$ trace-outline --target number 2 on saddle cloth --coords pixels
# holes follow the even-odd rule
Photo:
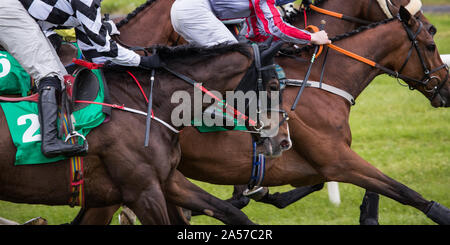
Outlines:
[[[37,164],[55,162],[65,159],[65,157],[61,156],[50,158],[45,157],[41,151],[41,138],[37,104],[38,98],[38,93],[32,93],[34,84],[32,79],[12,56],[5,51],[0,51],[0,105],[3,109],[14,144],[17,148],[15,161],[15,165]],[[71,117],[66,114],[59,119],[61,140],[69,140],[73,143],[86,144],[85,137],[92,129],[100,125],[110,113],[110,108],[105,108],[100,105],[75,104],[73,107],[73,113]],[[76,70],[74,76],[66,76],[66,88],[70,88],[71,95],[76,96],[80,94],[77,99],[89,100],[99,102],[104,102],[107,95],[101,70],[91,70],[84,68]],[[83,205],[84,201],[84,189],[82,172],[83,170],[83,164],[81,156],[69,159],[71,167],[71,187],[74,194],[70,201],[71,205]],[[67,137],[72,132],[78,132],[81,138]],[[82,93],[78,91],[89,91],[89,93]],[[70,121],[73,116],[74,120],[73,125]]]

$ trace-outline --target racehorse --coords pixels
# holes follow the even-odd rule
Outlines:
[[[304,141],[300,131],[295,130],[291,132],[296,136],[292,138],[295,142],[299,141],[300,147],[294,147],[293,151],[288,151],[284,156],[273,164],[271,160],[267,161],[273,166],[280,166],[268,170],[268,175],[276,168],[277,173],[286,173],[292,181],[286,181],[284,179],[278,181],[272,180],[270,185],[293,184],[297,186],[308,184],[320,183],[327,180],[327,175],[318,171],[316,166],[305,159],[307,155],[314,154],[309,152],[308,148],[301,147]],[[227,175],[227,182],[224,181],[225,177],[216,176],[221,172],[207,173],[200,171],[204,166],[213,162],[220,162],[227,170],[222,170],[228,173],[229,169],[235,169],[239,166],[245,165],[247,161],[241,158],[233,161],[239,161],[234,164],[230,162],[230,159],[219,159],[217,153],[213,156],[204,152],[200,152],[188,147],[182,147],[183,157],[180,167],[180,171],[190,171],[190,177],[195,179],[201,173],[208,178],[199,178],[208,182],[222,184],[231,183],[230,179]],[[322,7],[336,11],[343,12],[348,16],[355,16],[362,19],[373,20],[380,20],[387,17],[375,3],[373,8],[369,8],[373,1],[355,1],[354,3],[347,5],[340,4],[335,1],[322,1]],[[298,63],[288,58],[277,58],[277,62],[281,63],[289,77],[303,77],[305,72]],[[203,142],[215,136],[214,134],[199,134],[192,130],[185,130],[182,135],[181,140],[182,146],[193,138],[200,140]],[[344,21],[343,20],[341,25],[327,25],[327,32],[332,33],[340,33],[345,32],[347,27],[352,27],[356,24]],[[308,22],[313,23],[317,23],[324,18],[329,18],[327,23],[333,22],[333,18],[320,15],[311,15]],[[434,33],[435,27],[428,23],[421,13],[416,14],[420,20],[424,21],[424,28],[432,34]],[[302,120],[291,121],[290,122],[291,127],[300,128],[305,124]],[[297,89],[288,87],[284,93],[288,94],[292,97],[297,93]],[[246,151],[242,150],[242,144],[240,144],[240,149],[232,152],[240,152],[242,156],[251,157],[245,155]],[[231,144],[233,138],[236,133],[232,132],[227,134]],[[303,27],[302,18],[298,18],[296,26]],[[346,136],[344,142],[349,145],[351,141],[351,137]],[[390,6],[392,13],[398,12],[398,7]],[[318,78],[320,73],[313,70],[313,74]],[[301,106],[294,112],[289,113],[294,117]],[[315,108],[307,108],[310,113],[314,112]],[[282,171],[283,167],[293,171]],[[321,93],[310,90],[316,95]],[[95,212],[104,212],[97,209]],[[192,168],[192,165],[197,166],[197,168]],[[356,6],[353,10],[350,6]],[[342,117],[348,116],[348,112]],[[218,149],[210,152],[218,152]],[[342,127],[349,124],[344,123]],[[327,122],[324,116],[323,121]],[[334,131],[331,127],[330,132]],[[295,118],[301,118],[299,115]]]
[[[169,103],[171,95],[177,91],[185,91],[192,96],[195,89],[212,90],[222,93],[243,85],[251,90],[266,91],[271,92],[279,89],[279,83],[271,66],[274,54],[278,51],[280,44],[260,51],[256,45],[239,44],[228,46],[218,46],[206,49],[186,46],[177,48],[155,47],[165,65],[163,69],[156,70],[156,81],[153,90],[153,102],[152,113],[165,123],[151,123],[151,136],[149,140],[149,147],[143,147],[146,117],[121,110],[112,112],[110,121],[93,130],[87,137],[89,144],[89,154],[84,157],[84,165],[85,201],[86,207],[100,207],[124,203],[135,212],[143,224],[170,224],[169,213],[167,203],[209,214],[228,224],[253,224],[242,212],[231,205],[210,195],[187,180],[176,168],[180,160],[181,154],[177,132],[183,129],[185,125],[170,126],[172,111],[179,103]],[[68,205],[71,195],[69,174],[69,165],[66,160],[55,163],[38,166],[34,165],[14,166],[16,149],[11,139],[5,117],[2,113],[0,123],[1,136],[0,141],[0,199],[20,203],[54,205]],[[135,110],[146,111],[147,105],[130,75],[125,71],[113,69],[109,65],[104,71],[111,98],[111,102],[116,105],[124,105]],[[284,126],[275,137],[263,138],[258,134],[252,134],[255,140],[263,141],[268,153],[283,141],[287,140],[288,134]],[[131,72],[138,81],[149,81],[150,71],[139,68],[121,68]],[[271,125],[270,120],[276,120],[277,116],[266,119],[258,117],[254,126],[247,118],[248,128],[253,132],[259,132],[262,124]],[[142,83],[142,91],[149,91],[150,83]],[[199,86],[194,80],[203,82],[203,87]]]

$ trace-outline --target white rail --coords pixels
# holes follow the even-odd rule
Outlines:
[[[441,55],[441,58],[443,62],[450,66],[450,54],[443,54],[445,55]]]

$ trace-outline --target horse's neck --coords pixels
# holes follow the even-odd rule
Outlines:
[[[393,23],[385,24],[363,32],[354,36],[335,43],[335,45],[341,47],[358,55],[369,59],[389,68],[394,69],[398,64],[393,57],[397,54],[404,43],[401,39],[407,34],[397,34],[394,30],[403,30],[400,23],[395,22]],[[325,83],[335,86],[348,92],[356,99],[375,77],[382,73],[380,70],[332,50],[330,50],[324,80]],[[321,66],[316,65],[314,72],[316,80],[320,76]],[[320,65],[324,57],[321,57],[317,62]]]
[[[223,95],[227,91],[233,90],[239,83],[250,65],[251,61],[243,55],[235,55],[229,56],[219,56],[214,58],[210,58],[192,65],[187,65],[182,62],[177,63],[169,62],[169,67],[178,72],[196,81],[211,91],[218,92]],[[190,113],[194,116],[198,109],[194,110],[194,106],[198,106],[200,104],[194,104],[195,100],[202,105],[203,97],[202,92],[190,84],[177,78],[166,71],[160,70],[156,72],[153,93],[153,111],[157,117],[166,122],[170,123],[172,119],[172,111],[182,103],[186,103],[186,92],[189,96],[191,109]],[[147,112],[145,99],[135,82],[128,73],[120,72],[104,72],[109,85],[112,103]],[[150,72],[136,71],[132,73],[140,83],[147,96],[150,89],[149,83],[150,77]],[[171,103],[172,98],[179,98],[179,102],[174,99],[176,102]],[[202,109],[205,109],[206,103]],[[184,127],[178,127],[179,130]],[[197,97],[200,93],[200,98]]]
[[[329,0],[324,2],[320,6],[320,8],[349,16],[371,21],[378,21],[386,18],[375,0],[355,0],[345,1],[344,5],[342,1],[334,0]],[[307,25],[313,25],[318,26],[322,20],[326,21],[325,29],[330,37],[347,32],[358,27],[360,25],[358,24],[340,19],[312,11],[307,14]],[[305,28],[305,23],[303,13],[299,13],[295,21],[294,25],[299,28]]]
[[[156,0],[122,26],[118,29],[121,33],[120,37],[121,41],[128,45],[135,46],[142,46],[146,47],[157,44],[167,44],[173,31],[170,20],[170,10],[174,0]]]

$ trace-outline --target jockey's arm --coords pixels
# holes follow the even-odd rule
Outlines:
[[[82,14],[81,12],[77,11],[76,17],[82,26],[76,27],[76,35],[79,46],[85,56],[96,63],[103,63],[108,60],[120,65],[129,66],[139,66],[140,62],[140,55],[118,44],[113,40],[111,38],[107,28],[102,22],[101,17],[100,6],[94,11],[96,11],[94,20]]]
[[[311,36],[309,32],[304,30],[301,30],[286,23],[283,20],[280,13],[276,7],[275,0],[253,0],[253,5],[255,9],[256,16],[262,25],[264,29],[263,30],[266,34],[276,36],[284,41],[302,44],[306,44],[310,42]]]
[[[259,0],[261,1],[254,0],[255,13],[257,17],[264,27],[263,31],[270,35],[273,35],[287,42],[291,42],[301,44],[306,44],[310,43],[317,44],[324,44],[329,43],[328,36],[324,31],[317,33],[311,33],[305,30],[299,29],[285,22],[282,18],[280,13],[275,5],[275,0]]]

